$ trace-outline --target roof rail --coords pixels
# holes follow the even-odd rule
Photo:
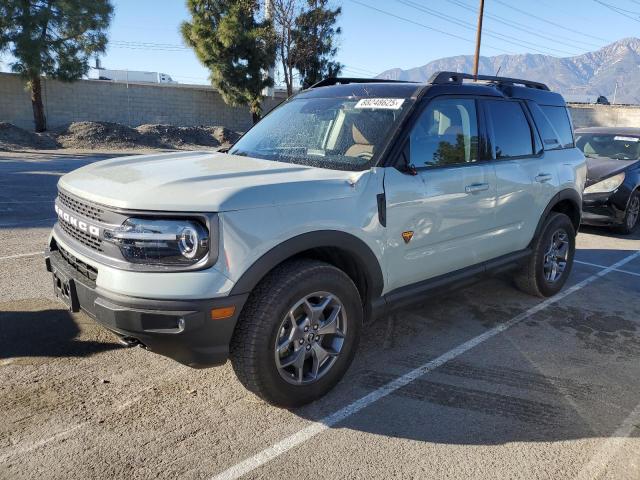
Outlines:
[[[340,84],[363,83],[414,83],[416,82],[411,82],[399,80],[377,79],[375,78],[362,78],[340,77],[328,77],[314,84],[310,88],[316,88],[335,85]]]
[[[482,75],[475,76],[471,74],[456,72],[450,72],[445,71],[441,72],[437,72],[432,75],[428,82],[432,84],[455,84],[459,85],[463,83],[463,80],[480,80],[492,82],[499,84],[518,84],[530,88],[549,91],[549,87],[543,83],[520,79],[505,77]]]

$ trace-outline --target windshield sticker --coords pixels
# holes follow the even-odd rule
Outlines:
[[[392,98],[366,98],[358,101],[354,108],[359,109],[385,109],[396,110],[400,109],[404,102],[404,99]]]
[[[614,141],[633,142],[639,142],[640,140],[640,138],[635,137],[619,136],[615,136],[614,139]]]

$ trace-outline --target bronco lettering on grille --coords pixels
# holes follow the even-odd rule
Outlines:
[[[54,208],[59,219],[71,225],[81,231],[89,234],[96,237],[100,237],[100,228],[96,226],[90,224],[64,211],[56,204]]]

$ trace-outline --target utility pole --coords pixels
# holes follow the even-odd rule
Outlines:
[[[615,105],[616,101],[617,92],[618,88],[618,82],[616,79],[612,104]]]
[[[265,18],[268,22],[273,20],[273,11],[274,9],[273,0],[265,0]],[[263,94],[266,96],[273,97],[275,90],[273,86],[265,88]],[[275,66],[271,65],[268,70],[267,74],[267,78],[272,78],[270,79],[275,80],[274,73],[274,67]]]
[[[478,19],[477,31],[476,40],[476,45],[474,61],[474,69],[473,74],[476,78],[478,74],[481,40],[483,19],[484,5],[484,0],[480,0]]]

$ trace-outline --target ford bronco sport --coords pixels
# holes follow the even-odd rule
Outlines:
[[[55,207],[58,218],[51,235],[46,260],[56,292],[72,311],[83,310],[130,345],[139,345],[193,367],[220,365],[229,357],[240,381],[250,390],[273,404],[291,407],[309,402],[328,392],[344,374],[354,356],[364,321],[427,298],[436,289],[458,285],[488,272],[513,268],[517,286],[532,295],[551,296],[561,289],[571,271],[586,173],[584,155],[575,147],[570,120],[563,98],[542,84],[523,80],[442,72],[425,84],[376,80],[327,79],[289,99],[249,130],[227,153],[183,152],[119,158],[93,163],[61,177]]]

